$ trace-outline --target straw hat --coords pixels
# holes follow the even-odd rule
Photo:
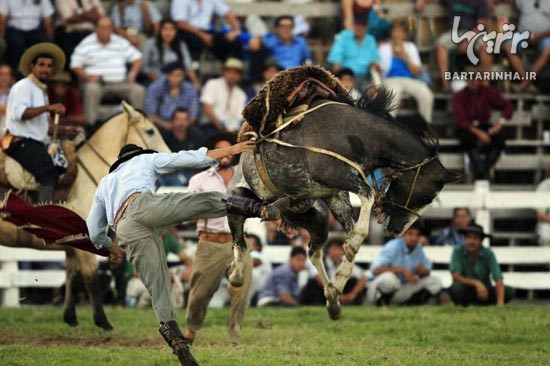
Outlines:
[[[49,82],[58,82],[70,84],[72,80],[70,74],[66,71],[63,70],[54,76],[50,78]]]
[[[19,70],[25,77],[31,72],[31,63],[35,57],[39,55],[44,54],[50,55],[53,59],[53,69],[52,76],[57,74],[63,70],[65,66],[66,58],[64,53],[61,48],[54,44],[49,42],[44,42],[35,45],[27,49],[24,53],[20,60],[19,66]]]
[[[234,69],[242,73],[243,71],[244,73],[244,65],[242,61],[236,58],[228,58],[224,64],[223,68],[226,69]]]

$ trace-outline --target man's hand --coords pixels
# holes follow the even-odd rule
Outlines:
[[[408,283],[412,284],[416,284],[418,281],[418,276],[412,272],[408,270],[404,270],[402,273],[406,278]]]
[[[235,153],[233,154],[239,154],[247,151],[251,151],[253,150],[255,146],[255,142],[251,140],[247,140],[247,141],[239,143],[233,146],[235,149]]]
[[[119,264],[122,262],[125,253],[123,249],[117,245],[113,243],[108,248],[110,261],[115,264]]]
[[[213,44],[213,39],[212,35],[209,34],[204,32],[200,32],[199,35],[199,36],[203,42],[204,42],[206,46],[212,46]]]
[[[475,285],[475,287],[478,299],[482,301],[486,301],[488,298],[488,291],[484,284],[482,282],[478,281]]]
[[[488,133],[490,135],[494,135],[500,132],[502,129],[504,125],[504,123],[499,120],[489,128]]]
[[[490,135],[486,132],[482,130],[477,130],[476,135],[482,144],[487,145],[491,143],[491,139]]]
[[[342,294],[339,298],[340,303],[343,304],[348,304],[352,303],[355,299],[357,295],[351,292],[347,294]]]
[[[230,41],[234,41],[240,34],[241,32],[238,30],[234,30],[230,32],[226,34],[225,33],[225,38]]]
[[[66,111],[66,109],[64,105],[60,103],[54,103],[56,104],[51,104],[47,106],[47,108],[48,112],[52,112],[52,113],[61,115],[61,116],[65,115]]]

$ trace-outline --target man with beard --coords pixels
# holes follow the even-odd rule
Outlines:
[[[52,43],[40,43],[28,49],[23,55],[20,61],[19,70],[26,77],[13,85],[8,98],[6,114],[6,125],[7,133],[2,142],[2,147],[6,153],[18,162],[35,177],[40,186],[38,193],[38,202],[52,201],[54,187],[58,179],[58,174],[45,145],[48,135],[50,115],[55,114],[64,115],[66,110],[62,104],[49,104],[46,82],[52,77],[63,70],[65,63],[65,56],[62,50]]]
[[[187,328],[184,335],[190,345],[193,341],[197,332],[201,329],[207,310],[208,304],[217,290],[233,259],[232,245],[233,241],[227,217],[212,219],[202,219],[197,221],[197,230],[199,234],[199,240],[195,258],[194,270],[191,279],[191,285],[186,316],[186,324]],[[216,191],[226,193],[228,185],[234,174],[233,156],[225,156],[218,160],[218,165],[196,175],[191,178],[189,186],[189,192],[203,192]],[[240,331],[248,301],[248,295],[251,286],[252,270],[252,261],[249,251],[244,255],[244,282],[240,291],[234,291],[228,288],[231,297],[230,316],[228,326],[229,339],[231,343],[238,344],[240,337]],[[209,149],[219,149],[228,147],[235,143],[236,137],[233,133],[221,133],[210,136],[203,145]]]

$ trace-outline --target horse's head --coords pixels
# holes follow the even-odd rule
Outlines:
[[[135,109],[130,105],[123,101],[122,106],[127,125],[126,135],[124,136],[122,145],[132,143],[147,149],[151,149],[161,152],[170,152],[170,150],[164,141],[159,131],[147,116],[142,112]]]
[[[459,180],[460,176],[445,169],[439,160],[435,157],[426,160],[416,165],[402,169],[395,169],[392,175],[390,185],[382,201],[382,207],[375,207],[374,210],[380,223],[386,221],[386,228],[391,234],[398,235],[402,235],[422,214],[443,188],[445,184],[455,182]]]

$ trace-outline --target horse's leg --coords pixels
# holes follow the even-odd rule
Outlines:
[[[361,208],[358,220],[351,233],[348,237],[344,246],[345,255],[337,271],[334,284],[330,283],[325,294],[327,297],[327,306],[331,319],[338,319],[341,315],[341,307],[339,301],[339,297],[343,292],[344,287],[351,275],[353,270],[354,260],[355,256],[364,240],[368,235],[371,210],[374,203],[374,196],[369,197],[360,194],[359,197],[361,201]]]
[[[75,307],[75,301],[72,289],[74,279],[76,275],[78,269],[77,268],[78,263],[75,254],[75,250],[70,249],[66,251],[66,272],[65,293],[63,321],[71,326],[77,326],[78,324]]]
[[[93,309],[93,315],[95,324],[99,327],[105,330],[112,330],[113,328],[106,316],[102,302],[101,290],[97,270],[97,260],[94,254],[83,251],[77,251],[77,258],[79,262],[79,266],[83,277],[84,284],[88,293]]]

